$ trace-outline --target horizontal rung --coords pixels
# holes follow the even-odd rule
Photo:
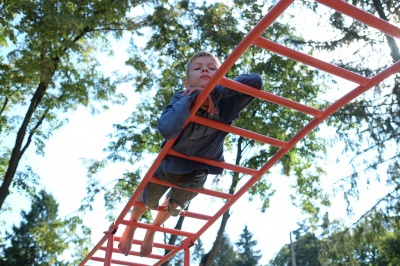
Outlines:
[[[164,258],[164,256],[156,254],[150,254],[145,256],[148,258],[153,259],[157,259],[159,260]],[[134,251],[130,251],[129,254],[130,255],[139,257],[141,256],[140,252]],[[120,253],[120,250],[116,248],[113,248],[113,252],[116,253]],[[104,251],[108,250],[106,249],[108,248],[103,246],[99,249]]]
[[[206,164],[230,170],[237,172],[246,174],[250,175],[254,175],[259,171],[252,169],[224,162],[198,157],[187,156],[177,152],[171,149],[168,154],[171,155],[182,158]]]
[[[199,116],[196,115],[192,121],[203,125],[218,129],[219,130],[235,134],[264,143],[274,146],[282,148],[286,147],[287,143],[283,141],[269,137],[247,130],[226,124]]]
[[[193,192],[206,195],[222,198],[227,199],[229,199],[233,197],[234,196],[228,193],[225,193],[213,190],[211,190],[203,188],[199,189],[187,188],[182,188],[165,181],[161,180],[157,178],[153,177],[149,182],[150,182],[166,186],[168,186],[176,188]]]
[[[111,262],[113,264],[125,265],[130,266],[149,266],[149,264],[146,264],[136,263],[124,261],[112,259]],[[106,259],[97,257],[93,257],[90,259],[94,261],[105,262],[105,260]]]
[[[184,210],[186,211],[181,212],[180,215],[181,216],[182,216],[199,219],[204,220],[208,220],[212,218],[212,216],[206,215]],[[167,212],[166,207],[160,206],[156,207],[158,208],[151,209],[153,210]],[[133,206],[147,207],[141,202],[134,202]],[[166,184],[166,185],[171,186],[171,184],[167,183]],[[196,190],[192,192],[198,192],[198,190]],[[175,186],[173,187],[180,188],[176,186]],[[228,194],[226,194],[230,196],[232,195]],[[206,189],[202,189],[202,191],[204,190]],[[154,183],[156,183],[157,182],[152,182]],[[225,195],[224,198],[226,198]],[[156,178],[155,180],[157,180]],[[153,181],[149,181],[151,182]]]
[[[344,1],[320,0],[315,0],[321,3],[353,18],[365,24],[375,28],[390,36],[397,38],[400,38],[400,28],[397,27],[382,19],[375,16],[356,7]]]
[[[277,104],[282,106],[287,107],[312,116],[317,117],[322,116],[324,112],[318,109],[304,105],[294,101],[269,93],[265,91],[259,90],[241,83],[235,81],[224,77],[220,80],[219,84],[224,86],[246,94]]]
[[[306,54],[299,52],[279,44],[266,39],[262,37],[258,37],[253,44],[259,47],[276,53],[316,68],[353,82],[359,84],[364,84],[370,80],[365,77],[332,64],[326,62],[315,58]]]
[[[147,229],[162,232],[177,235],[189,237],[193,237],[194,235],[195,234],[186,231],[169,228],[165,227],[157,226],[150,224],[143,223],[139,222],[135,222],[126,220],[124,220],[120,223],[122,224],[130,226],[134,226],[134,227]]]

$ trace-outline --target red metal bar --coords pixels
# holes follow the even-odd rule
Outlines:
[[[150,254],[145,258],[155,259],[160,260],[160,259],[164,259],[164,256],[155,254]],[[141,252],[134,251],[130,251],[129,254],[132,255],[139,257],[141,256],[140,253]],[[119,251],[120,250],[115,248],[111,251],[118,253]],[[101,247],[100,250],[104,250],[103,251],[107,249],[106,247]]]
[[[105,259],[104,266],[110,266],[111,264],[112,256],[113,252],[114,238],[114,234],[110,233],[112,234],[109,234],[107,246],[106,251],[106,255]]]
[[[291,5],[294,0],[281,0],[272,8],[269,11],[264,17],[252,30],[238,45],[226,59],[219,68],[216,72],[213,77],[199,95],[197,99],[192,108],[191,117],[193,117],[211,91],[218,83],[227,73],[230,69],[242,55],[253,43],[256,38],[265,32],[266,29]]]
[[[294,136],[288,143],[287,147],[279,150],[276,154],[271,157],[250,180],[235,193],[235,197],[229,199],[225,205],[215,214],[214,219],[207,222],[195,235],[193,239],[197,239],[199,237],[221,216],[249,189],[280,159],[303,138],[314,129],[322,122],[340,108],[357,97],[358,96],[374,86],[378,84],[393,74],[400,72],[400,61],[399,61],[373,77],[368,83],[363,86],[360,86],[353,90],[326,109],[323,116],[315,118]]]
[[[169,228],[158,226],[157,226],[150,224],[138,222],[135,222],[127,220],[122,220],[121,223],[122,224],[129,226],[133,226],[139,228],[143,228],[145,229],[157,231],[181,236],[192,237],[194,234],[186,231]]]
[[[322,115],[323,111],[313,108],[285,98],[269,93],[265,91],[259,90],[253,88],[237,82],[233,80],[225,78],[222,78],[220,82],[221,85],[231,88],[236,90],[253,96],[282,106],[290,108],[309,115],[317,117]]]
[[[190,266],[190,258],[189,247],[188,247],[184,249],[184,266]]]
[[[155,248],[159,248],[163,249],[172,250],[179,249],[178,246],[171,245],[162,243],[159,243],[155,242],[154,245]],[[134,239],[133,238],[132,243],[136,245],[141,245],[142,243],[142,241],[140,240]],[[120,240],[120,237],[115,236],[117,237],[114,238],[118,241]]]
[[[168,154],[178,157],[183,158],[194,161],[203,163],[222,168],[231,170],[233,171],[251,175],[257,172],[257,170],[252,169],[224,162],[216,161],[204,158],[187,156],[177,152],[171,149]]]
[[[280,147],[284,147],[288,144],[286,142],[276,139],[260,134],[256,133],[233,126],[213,120],[207,119],[203,117],[199,116],[195,116],[193,119],[196,123],[204,125],[210,127],[215,128],[220,130],[249,138],[263,143],[269,144],[273,146]]]
[[[136,200],[148,182],[154,174],[161,161],[163,160],[174,143],[176,141],[177,137],[176,138],[167,142],[164,147],[160,152],[141,182],[138,186],[129,200],[117,218],[114,223],[117,225],[121,223],[121,222],[129,211],[133,204]],[[101,246],[102,246],[107,239],[107,235],[102,237],[102,238],[79,265],[80,266],[84,266]]]
[[[185,252],[185,265],[189,265],[189,247],[220,217],[285,154],[318,125],[344,105],[384,80],[393,74],[400,72],[400,61],[394,64],[370,79],[361,77],[354,73],[339,68],[264,39],[259,37],[294,0],[280,0],[243,40],[221,66],[204,90],[200,94],[196,102],[191,109],[191,114],[185,125],[191,121],[213,127],[279,147],[278,152],[273,156],[258,170],[251,169],[223,162],[219,162],[202,158],[185,156],[170,149],[177,138],[167,142],[161,151],[115,222],[110,226],[109,230],[83,261],[80,265],[83,266],[89,260],[105,262],[123,265],[144,266],[144,264],[133,263],[125,261],[111,259],[107,253],[119,252],[112,247],[114,240],[119,241],[120,237],[113,236],[119,224],[132,225],[142,228],[160,231],[166,233],[181,235],[186,237],[179,246],[175,246],[158,243],[154,243],[154,247],[163,248],[171,251],[165,257],[151,253],[150,257],[160,260],[155,265],[160,265],[182,250]],[[196,161],[250,175],[253,176],[233,195],[205,189],[195,190],[196,192],[228,199],[222,207],[215,215],[211,216],[190,212],[181,214],[186,216],[206,220],[205,224],[195,233],[188,232],[146,224],[127,221],[124,218],[132,206],[142,204],[135,201],[148,182],[158,183],[162,181],[153,177],[155,170],[167,154]],[[281,54],[293,59],[310,65],[343,78],[356,82],[360,85],[323,111],[274,95],[249,87],[223,77],[239,58],[252,44],[258,45],[262,48]],[[216,83],[292,109],[314,116],[310,122],[292,138],[287,142],[274,139],[253,132],[208,121],[194,115]],[[377,28],[385,33],[396,37],[400,37],[400,29],[394,26],[342,1],[335,0],[320,0],[318,1],[332,7],[343,13],[351,16],[360,21]],[[93,256],[98,250],[106,250],[105,259]],[[140,245],[142,241],[133,239],[132,244]],[[138,256],[138,252],[130,251],[130,254]],[[166,211],[165,208],[159,207],[157,211]],[[107,247],[101,246],[108,239]]]
[[[170,259],[174,256],[183,249],[181,248],[178,250],[174,250],[167,254],[163,260],[161,260],[154,264],[154,266],[158,266],[162,265],[162,264]]]
[[[182,216],[203,220],[208,220],[212,218],[212,216],[206,215],[185,210],[180,213],[181,217]],[[216,193],[213,192],[213,190],[209,190],[204,188],[200,189],[194,190],[190,190],[197,193],[208,195],[211,196],[215,196]],[[168,183],[156,178],[152,178],[149,182],[151,182],[168,186],[172,185]],[[159,206],[159,207],[153,209],[153,210],[166,212],[167,208],[163,206]],[[229,198],[233,196],[231,194],[221,193],[220,192],[216,191],[217,192],[221,194],[217,194],[223,197],[220,198],[227,198],[224,194],[229,195],[228,199]],[[139,202],[135,202],[134,206],[146,207],[143,203]],[[182,188],[175,186],[171,186],[176,188],[183,189]],[[157,182],[160,181],[162,182]]]
[[[200,189],[186,188],[182,188],[164,181],[157,178],[154,178],[150,180],[150,182],[158,184],[176,188],[185,190],[197,193],[226,199],[234,197],[233,196],[232,194],[226,193],[221,192],[207,189],[204,188]]]
[[[110,262],[113,264],[125,265],[132,266],[149,266],[148,264],[134,263],[120,260],[116,260],[114,259]],[[105,259],[104,258],[96,257],[92,257],[91,260],[95,261],[104,262]]]
[[[365,24],[375,28],[384,33],[391,36],[396,38],[400,38],[400,28],[393,25],[388,22],[358,8],[346,2],[338,0],[315,0],[321,3],[351,17]]]
[[[367,83],[369,79],[365,77],[350,71],[344,69],[337,66],[315,58],[306,54],[299,52],[261,37],[259,36],[253,44],[259,47],[276,53],[287,57],[297,61],[319,69],[358,84],[362,84]]]

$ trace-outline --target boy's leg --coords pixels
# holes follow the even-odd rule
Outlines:
[[[194,192],[179,189],[175,188],[171,188],[171,189],[167,195],[170,199],[169,212],[174,216],[179,215],[180,210],[183,210],[192,199],[199,194]],[[199,189],[203,188],[208,176],[208,171],[202,169],[191,172],[187,177],[182,180],[185,183],[180,186],[190,188]]]
[[[164,186],[156,184],[149,182],[144,189],[141,195],[136,201],[143,202],[148,208],[154,208],[158,206],[159,199],[161,198],[163,194],[167,191],[169,187]],[[124,231],[119,243],[118,247],[123,254],[127,256],[132,246],[132,241],[136,228],[132,226],[127,226]],[[138,206],[134,206],[132,212],[131,216],[130,221],[137,222],[142,216],[146,212],[147,208],[142,207]],[[157,171],[155,175],[158,175]]]
[[[208,172],[207,170],[197,170],[188,174],[176,175],[164,173],[164,179],[171,182],[184,187],[198,188],[202,188],[207,178]],[[188,203],[192,199],[199,193],[195,193],[179,189],[171,188],[171,189],[162,205],[163,206],[176,210],[180,207],[183,209]],[[151,254],[154,241],[154,237],[155,231],[147,230],[146,234],[141,246],[141,255],[144,256]],[[158,212],[156,217],[152,224],[156,226],[161,226],[165,222],[166,222],[171,215],[169,212]],[[169,202],[170,206],[167,206]]]
[[[155,231],[151,230],[147,230],[143,241],[141,247],[141,251],[140,249],[141,256],[146,256],[152,253],[152,251],[154,240]],[[163,212],[159,211],[156,216],[156,217],[151,225],[160,226],[166,222],[171,215],[167,212]],[[167,197],[161,206],[167,206],[168,204],[168,200]]]
[[[132,226],[126,226],[126,227],[122,235],[118,245],[120,252],[126,256],[128,255],[131,249],[132,243],[133,238],[136,227]],[[130,221],[137,222],[145,212],[148,209],[140,206],[133,206],[133,208],[131,216]]]

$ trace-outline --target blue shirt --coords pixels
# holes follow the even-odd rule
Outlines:
[[[185,127],[182,133],[174,144],[172,149],[187,156],[201,157],[213,160],[224,161],[223,151],[224,139],[228,133],[192,122]],[[238,117],[240,112],[255,98],[253,97],[219,85],[217,85],[210,94],[217,109],[218,113],[211,115],[205,110],[199,109],[196,114],[203,117],[227,124],[231,124]],[[195,101],[200,92],[196,92],[191,95],[187,95],[181,97],[183,90],[174,95],[170,102],[164,109],[158,122],[158,131],[167,141],[177,136],[182,129],[186,120],[190,114],[190,108]],[[169,155],[161,162],[159,169],[166,173],[175,174],[185,174],[200,169],[207,169],[210,174],[222,174],[223,169],[221,168],[177,157]],[[263,83],[261,77],[257,74],[243,74],[233,80],[261,90]]]

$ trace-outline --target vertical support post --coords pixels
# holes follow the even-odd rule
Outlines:
[[[190,266],[190,247],[186,247],[184,250],[184,266]]]
[[[110,266],[111,264],[112,255],[113,251],[114,239],[114,234],[110,234],[108,240],[107,246],[105,259],[104,266]]]
[[[108,235],[107,245],[105,257],[104,266],[110,266],[111,264],[113,250],[114,242],[114,235],[117,230],[118,227],[115,227],[115,225],[113,222],[110,226],[109,231],[104,233]]]

